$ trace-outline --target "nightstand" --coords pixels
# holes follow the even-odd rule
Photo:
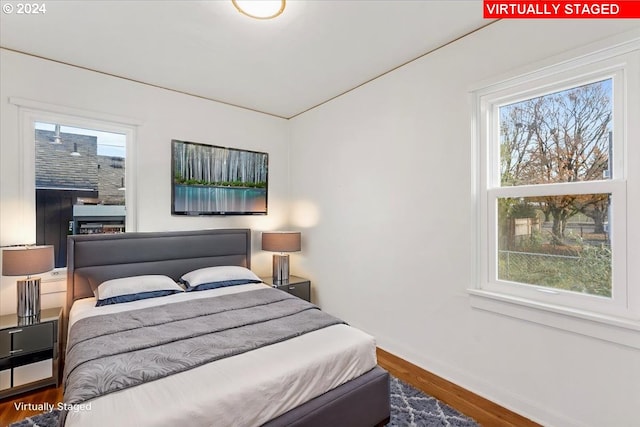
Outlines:
[[[277,289],[279,289],[289,293],[307,301],[310,302],[311,298],[310,285],[310,281],[307,279],[295,276],[290,276],[288,282],[284,284],[278,285],[274,285],[272,277],[261,277],[260,279],[265,283]]]
[[[16,314],[0,316],[0,399],[49,385],[59,386],[59,358],[61,338],[61,324],[62,308],[42,309],[38,320],[25,324],[25,318],[18,318]]]

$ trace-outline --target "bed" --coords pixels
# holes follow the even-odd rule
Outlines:
[[[99,284],[117,279],[148,275],[163,275],[177,281],[187,273],[210,267],[222,266],[251,267],[251,232],[247,229],[200,230],[200,231],[68,236],[68,280],[66,322],[68,332],[65,365],[65,414],[62,420],[67,427],[113,425],[137,427],[167,425],[214,426],[383,426],[390,420],[389,373],[376,366],[374,338],[315,309],[305,306],[306,302],[260,283],[254,282],[97,307],[93,289]],[[154,322],[163,327],[178,329],[178,325],[190,325],[181,329],[206,328],[235,321],[227,304],[237,305],[239,312],[254,316],[265,306],[274,306],[283,313],[264,324],[244,319],[242,327],[253,328],[250,341],[238,341],[239,350],[224,350],[229,357],[211,357],[219,342],[229,343],[240,338],[223,335],[211,339],[219,341],[202,341],[199,348],[186,350],[185,354],[194,355],[194,361],[179,372],[156,378],[146,372],[140,373],[141,383],[104,391],[104,395],[81,395],[89,387],[81,382],[92,377],[79,369],[94,364],[112,376],[119,372],[110,359],[87,356],[81,362],[77,355],[82,344],[89,353],[98,347],[130,346],[129,341],[107,338],[118,335],[91,336],[94,327],[115,324],[129,334],[127,324]],[[202,309],[204,317],[155,322],[154,316],[194,316]],[[307,326],[307,331],[288,331],[292,324]],[[158,354],[172,354],[177,350],[159,347]],[[269,338],[254,338],[259,331],[275,335]],[[145,369],[160,357],[156,356],[140,365]],[[112,385],[126,382],[118,377],[109,379]],[[291,321],[304,314],[314,318]],[[266,341],[264,346],[253,348],[257,341]],[[214,335],[203,332],[197,339]]]

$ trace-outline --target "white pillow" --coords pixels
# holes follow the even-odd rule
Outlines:
[[[98,301],[96,306],[108,305],[162,296],[185,291],[180,286],[167,276],[159,275],[144,275],[140,276],[134,276],[109,280],[104,282],[97,287],[97,297]]]
[[[192,271],[182,276],[181,281],[188,286],[187,291],[199,289],[199,290],[250,283],[260,283],[263,281],[250,270],[244,267],[238,266],[218,266],[216,267],[208,267]]]

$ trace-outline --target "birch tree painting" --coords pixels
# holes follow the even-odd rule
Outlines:
[[[243,214],[267,214],[268,153],[264,153],[172,140],[173,164],[172,213],[187,215]]]
[[[194,185],[223,186],[265,188],[267,184],[268,154],[264,153],[232,149],[222,147],[188,143],[180,141],[174,141],[173,147],[174,153],[174,182],[179,184]]]

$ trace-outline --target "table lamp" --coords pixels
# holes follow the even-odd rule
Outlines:
[[[296,252],[301,250],[301,232],[262,232],[262,250],[280,253],[273,255],[273,281],[274,285],[279,285],[288,283],[289,279],[289,255],[284,252]]]
[[[54,246],[46,245],[48,246],[33,246],[9,248],[4,248],[2,256],[2,275],[7,276],[27,276],[26,279],[17,280],[17,316],[21,318],[37,316],[40,314],[40,285],[41,279],[38,277],[30,277],[31,275],[51,271],[54,267]]]

